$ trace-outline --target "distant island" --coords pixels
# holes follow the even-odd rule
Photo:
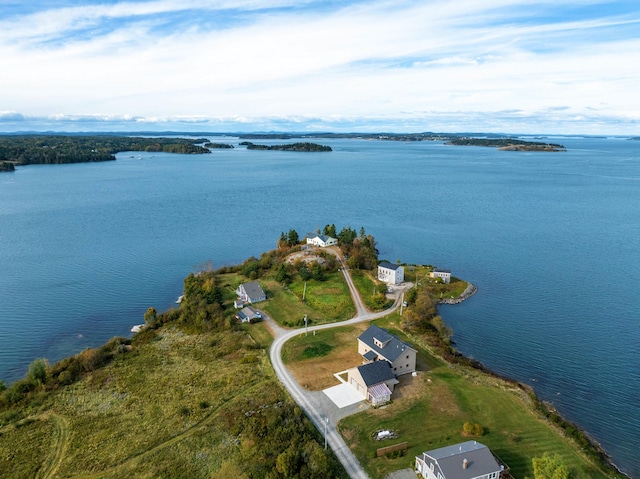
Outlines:
[[[224,143],[216,143],[208,142],[204,144],[204,147],[212,149],[233,149],[234,147],[233,145]]]
[[[332,148],[331,147],[314,143],[305,142],[301,142],[289,144],[271,145],[265,145],[255,144],[245,141],[240,143],[241,146],[246,146],[250,150],[273,150],[286,151],[309,152],[331,152]]]
[[[209,141],[206,139],[163,138],[159,137],[149,138],[117,136],[101,136],[25,135],[8,135],[0,137],[0,171],[13,171],[16,166],[34,164],[58,164],[90,162],[112,161],[116,159],[115,154],[119,152],[130,151],[160,152],[190,154],[205,154],[210,153],[209,149],[199,145]]]
[[[567,151],[563,145],[550,143],[534,142],[527,141],[509,138],[492,139],[486,138],[458,138],[447,141],[445,145],[468,146],[474,146],[495,147],[500,150],[507,151],[547,151],[552,152]]]

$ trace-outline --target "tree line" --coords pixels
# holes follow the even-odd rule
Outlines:
[[[313,152],[331,152],[332,148],[328,146],[307,142],[301,142],[289,144],[271,145],[254,144],[251,142],[246,141],[239,144],[245,146],[250,150],[269,150],[290,151]]]
[[[0,137],[0,171],[12,171],[7,167],[3,167],[4,162],[14,165],[45,164],[57,164],[89,162],[114,161],[116,153],[126,151],[165,152],[169,153],[196,154],[210,153],[210,150],[198,145],[206,142],[206,139],[158,138],[127,137],[119,136],[74,136],[52,135],[9,135]]]

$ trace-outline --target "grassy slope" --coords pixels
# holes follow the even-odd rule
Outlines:
[[[416,377],[404,376],[392,404],[383,409],[372,409],[341,420],[339,427],[347,442],[372,478],[382,478],[388,472],[413,465],[413,457],[424,451],[471,439],[477,439],[486,444],[509,465],[515,478],[533,475],[531,458],[541,455],[546,451],[558,452],[575,474],[575,478],[603,478],[608,477],[590,465],[577,451],[573,445],[545,421],[531,412],[526,395],[513,385],[471,369],[449,366],[429,354],[425,349],[418,347],[418,369],[423,372]],[[346,327],[327,337],[297,337],[285,346],[283,354],[294,373],[301,378],[312,378],[321,385],[323,378],[316,373],[331,374],[359,364],[359,357],[354,361],[347,353],[349,349],[356,351],[356,339],[362,328]],[[371,458],[371,454],[376,448],[404,441],[409,441],[409,450],[406,456],[397,459]],[[462,435],[462,426],[467,421],[482,424],[486,433],[480,438],[467,438]],[[401,318],[396,314],[377,323],[412,344],[416,344],[416,340],[393,328]],[[380,442],[371,440],[371,434],[378,429],[391,429],[400,433],[399,439]],[[318,343],[326,343],[332,346],[331,351],[310,358],[304,351]],[[348,356],[353,363],[343,363]]]
[[[239,478],[246,477],[246,464],[261,446],[244,433],[233,433],[252,426],[253,417],[246,412],[292,403],[274,376],[265,351],[256,347],[256,343],[242,331],[191,335],[166,327],[152,340],[116,358],[111,364],[70,386],[51,393],[42,403],[28,412],[29,419],[0,428],[0,477],[34,477],[37,471],[41,477],[227,477],[231,474]],[[309,424],[310,436],[316,434]]]

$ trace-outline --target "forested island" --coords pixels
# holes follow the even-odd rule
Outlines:
[[[115,154],[119,152],[128,151],[162,152],[188,154],[203,154],[210,153],[209,149],[199,145],[209,141],[206,139],[199,139],[167,138],[157,137],[151,138],[116,136],[105,136],[99,135],[91,136],[35,135],[7,135],[0,137],[0,164],[9,163],[13,165],[46,164],[58,164],[88,162],[112,161],[116,159]],[[9,166],[0,166],[0,171],[12,171]]]
[[[233,145],[225,143],[216,143],[208,142],[204,144],[204,147],[212,149],[233,149],[234,147]]]
[[[550,143],[534,142],[527,141],[510,138],[501,138],[497,139],[491,138],[459,138],[450,140],[444,143],[448,145],[467,146],[474,146],[495,147],[500,150],[509,151],[548,151],[552,152],[567,151],[563,145]]]
[[[286,151],[309,152],[331,152],[332,148],[328,146],[307,142],[301,142],[289,144],[271,145],[254,144],[245,140],[239,144],[250,150],[271,150]]]

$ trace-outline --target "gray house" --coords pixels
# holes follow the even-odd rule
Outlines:
[[[358,337],[358,352],[362,356],[364,364],[382,360],[388,362],[391,366],[393,373],[397,376],[415,371],[416,367],[416,355],[417,351],[410,346],[376,325],[372,325]]]
[[[417,473],[425,479],[498,479],[505,468],[500,465],[488,447],[475,441],[469,441],[425,452],[416,457],[415,466]]]
[[[265,293],[257,281],[253,281],[248,283],[244,283],[239,286],[236,291],[238,298],[246,303],[254,303],[266,300],[266,295]]]
[[[262,316],[261,312],[250,306],[246,306],[239,311],[235,316],[240,322],[245,323],[252,323],[257,320],[261,320]]]
[[[347,379],[348,383],[355,389],[368,401],[373,405],[383,404],[389,401],[395,385],[398,383],[389,363],[385,361],[379,361],[351,368],[347,372],[348,376]]]

